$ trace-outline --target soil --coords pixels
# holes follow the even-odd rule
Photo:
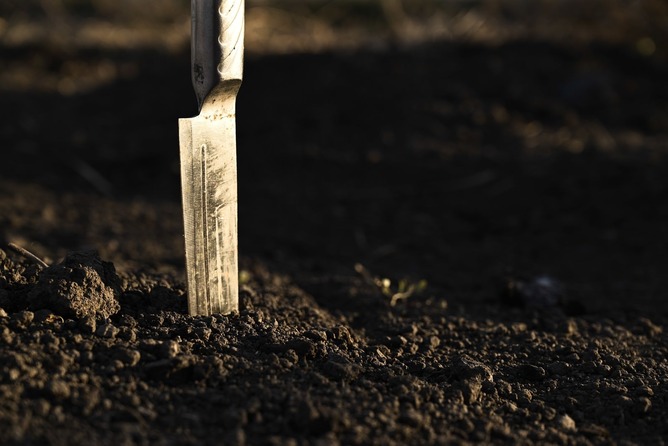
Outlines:
[[[190,317],[186,307],[176,118],[196,114],[185,45],[172,52],[162,49],[62,49],[48,45],[0,46],[1,63],[35,81],[27,90],[0,86],[0,237],[0,442],[4,444],[321,444],[663,444],[668,438],[668,299],[668,82],[668,65],[659,40],[656,53],[621,36],[616,40],[573,41],[522,36],[494,43],[458,40],[280,55],[249,51],[238,109],[241,298],[239,314]],[[114,80],[89,89],[71,91],[71,72],[104,73],[112,68]],[[51,266],[46,267],[7,246],[11,242],[29,250]]]

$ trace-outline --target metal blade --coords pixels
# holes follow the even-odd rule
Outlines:
[[[209,315],[213,313],[229,313],[238,310],[237,186],[235,108],[236,96],[241,83],[243,60],[244,0],[192,0],[193,35],[192,54],[192,79],[200,110],[198,117],[179,119],[179,129],[188,293],[189,314],[194,315]]]

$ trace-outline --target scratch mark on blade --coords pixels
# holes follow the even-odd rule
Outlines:
[[[220,218],[219,213],[219,207],[216,211],[216,253],[217,273],[218,299],[220,299],[223,295],[223,283],[222,285],[223,274],[221,261],[221,257],[222,253],[220,251],[221,246],[219,222]]]
[[[209,286],[208,286],[210,277],[208,253],[209,253],[208,238],[209,231],[208,228],[208,219],[207,180],[207,145],[201,145],[201,198],[203,210],[202,216],[203,216],[202,220],[203,248],[201,252],[203,253],[203,264],[204,278],[203,283],[206,284],[203,288],[203,296],[206,306],[206,314],[211,314],[211,307],[212,303],[209,293]]]

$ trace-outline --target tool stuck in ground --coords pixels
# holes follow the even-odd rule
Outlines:
[[[191,58],[192,80],[199,107],[199,116],[179,120],[179,130],[189,312],[192,315],[208,315],[214,313],[229,313],[238,309],[237,185],[235,104],[237,94],[242,80],[244,31],[244,0],[192,0],[192,37]]]

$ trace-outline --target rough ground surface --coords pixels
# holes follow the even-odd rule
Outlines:
[[[494,43],[448,40],[422,45],[278,55],[250,51],[238,109],[242,285],[240,314],[195,318],[186,315],[176,118],[194,113],[186,47],[175,53],[152,50],[60,49],[51,45],[0,48],[0,61],[13,73],[65,83],[61,92],[40,85],[22,90],[0,86],[0,237],[30,250],[52,265],[48,270],[6,248],[0,252],[0,444],[381,444],[662,444],[668,436],[668,299],[668,68],[665,41],[630,38],[621,27],[614,39],[538,39],[532,34]],[[108,73],[116,73],[115,81],[68,95],[77,73]]]

